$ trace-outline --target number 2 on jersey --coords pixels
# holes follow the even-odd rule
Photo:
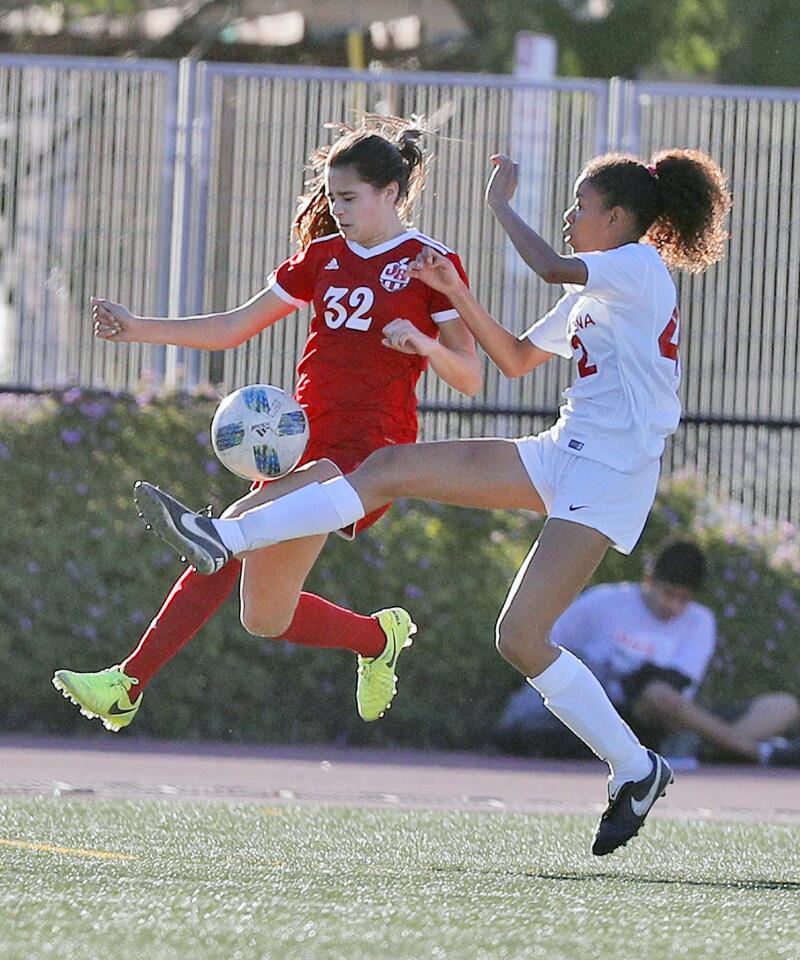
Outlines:
[[[330,286],[323,297],[328,309],[323,312],[326,325],[332,329],[338,329],[344,325],[348,328],[364,331],[368,329],[372,321],[372,317],[368,315],[374,303],[374,293],[370,288],[361,286],[353,289]],[[347,297],[347,307],[341,302]]]
[[[570,342],[571,345],[574,350],[581,350],[581,356],[578,361],[578,373],[580,378],[591,376],[597,372],[597,366],[589,363],[588,353],[585,346],[578,336],[574,335]]]

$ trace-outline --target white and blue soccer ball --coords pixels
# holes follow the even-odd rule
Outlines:
[[[306,413],[294,398],[279,388],[266,384],[253,384],[236,390],[225,397],[218,406],[211,423],[211,441],[215,454],[225,467],[238,476],[252,480],[275,479],[288,473],[297,465],[305,450],[309,436],[309,426]]]

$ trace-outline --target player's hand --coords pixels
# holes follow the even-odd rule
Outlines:
[[[95,338],[117,342],[134,342],[138,339],[135,334],[135,326],[136,318],[127,308],[119,304],[103,298],[93,297],[89,300],[92,306],[92,316]]]
[[[463,282],[460,277],[452,261],[431,248],[426,246],[408,266],[408,272],[412,278],[421,280],[432,288],[443,293],[450,293]]]
[[[383,345],[402,353],[414,355],[427,356],[435,349],[437,341],[423,333],[407,319],[397,318],[383,327]]]
[[[519,164],[503,154],[496,154],[491,156],[490,160],[494,168],[491,174],[486,188],[485,197],[487,204],[491,207],[497,204],[508,203],[512,198],[517,188]]]

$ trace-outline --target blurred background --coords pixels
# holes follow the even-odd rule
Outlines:
[[[522,162],[517,210],[555,244],[576,173],[594,154],[619,149],[647,157],[664,146],[698,147],[711,153],[727,171],[734,197],[728,257],[702,277],[680,277],[684,421],[666,450],[663,488],[642,544],[630,559],[609,555],[596,580],[639,579],[649,550],[667,533],[689,534],[706,549],[712,574],[701,598],[717,615],[721,639],[703,695],[730,699],[780,687],[799,694],[800,442],[798,311],[800,296],[798,157],[800,145],[800,2],[549,0],[476,2],[434,0],[148,3],[119,0],[23,5],[0,0],[0,499],[5,522],[0,528],[0,726],[6,730],[93,731],[48,685],[53,668],[100,669],[131,648],[179,569],[138,527],[130,505],[130,485],[141,477],[165,484],[193,505],[223,505],[244,491],[214,460],[206,436],[216,397],[249,381],[290,387],[309,316],[294,315],[238,349],[219,354],[95,342],[86,303],[96,293],[152,315],[216,311],[246,300],[292,250],[289,226],[310,150],[331,138],[323,123],[354,120],[363,111],[435,118],[434,160],[416,224],[460,252],[480,299],[510,328],[521,332],[556,299],[516,258],[481,204],[490,153],[508,151]],[[403,505],[355,544],[333,544],[315,569],[310,587],[361,612],[405,602],[426,629],[391,717],[368,735],[352,709],[352,659],[254,639],[241,631],[233,602],[151,685],[160,707],[144,712],[132,733],[278,742],[326,741],[486,748],[492,723],[517,679],[492,651],[492,625],[511,578],[539,528],[531,518]],[[570,365],[556,360],[534,377],[507,383],[488,365],[484,394],[466,404],[433,378],[422,383],[423,437],[533,434],[552,422]],[[451,652],[464,669],[454,685],[426,649]]]

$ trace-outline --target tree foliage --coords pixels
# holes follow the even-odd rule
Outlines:
[[[424,44],[414,52],[369,50],[367,54],[390,67],[505,73],[512,69],[515,37],[521,30],[553,35],[559,50],[559,74],[567,76],[682,79],[753,85],[800,86],[800,0],[595,0],[450,0],[470,34],[464,41],[440,45]],[[64,0],[50,5],[63,10],[65,26],[86,15],[131,16],[132,33],[124,38],[73,36],[66,32],[59,38],[18,38],[10,47],[52,53],[97,52],[96,45],[106,43],[105,53],[167,58],[194,57],[347,65],[345,35],[350,25],[343,20],[339,35],[314,34],[312,10],[310,36],[292,47],[263,47],[224,43],[223,29],[244,14],[242,0],[195,0],[182,6],[183,16],[166,36],[155,39],[136,34],[133,15],[142,8],[141,0]],[[19,0],[0,0],[0,12],[29,6]],[[290,4],[276,4],[264,2],[265,13],[288,8]]]
[[[796,53],[800,39],[800,0],[685,0],[609,0],[605,15],[590,16],[587,0],[530,0],[522,5],[518,0],[496,0],[490,6],[477,0],[451,0],[479,43],[481,69],[504,72],[512,67],[514,38],[518,31],[527,30],[553,35],[559,48],[559,72],[564,75],[599,77],[673,77],[755,85],[797,85],[800,81],[800,59]]]

